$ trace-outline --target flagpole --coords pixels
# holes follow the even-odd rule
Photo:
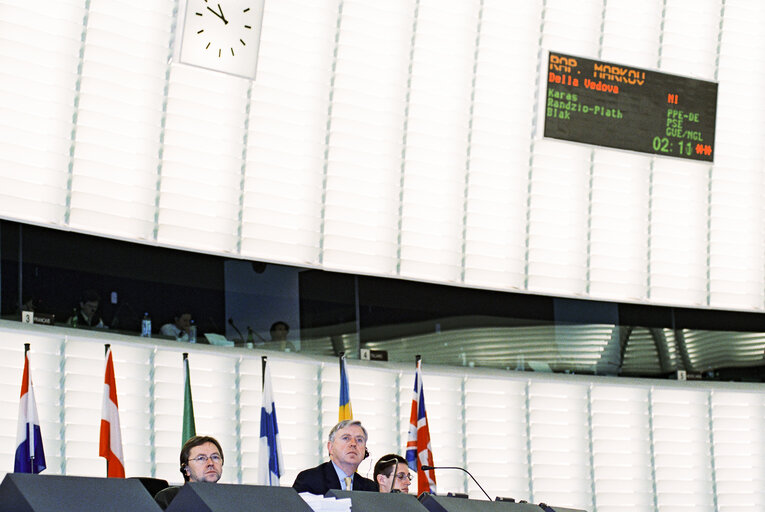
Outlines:
[[[34,425],[28,421],[26,425],[27,433],[27,437],[29,441],[30,468],[32,468],[32,472],[34,475],[34,453],[35,455]],[[24,352],[25,366],[29,365],[28,353],[31,345],[30,343],[24,343]],[[31,368],[28,368],[27,383],[28,389],[32,389],[29,383],[31,380]],[[31,405],[31,401],[27,400],[27,418],[31,418],[32,416],[30,412]]]
[[[108,479],[109,473],[109,459],[105,457],[106,467],[106,475]],[[109,352],[110,346],[110,344],[104,344],[105,352],[105,358],[107,357]],[[108,359],[105,363],[105,365],[108,364]]]
[[[262,364],[262,390],[264,389],[265,383],[265,373],[267,361],[267,356],[261,356]]]
[[[420,459],[419,432],[419,409],[422,407],[420,401],[422,394],[422,377],[420,372],[421,356],[422,355],[418,354],[415,357],[415,383],[414,392],[417,396],[417,416],[415,426],[417,433],[417,438],[418,442],[415,447],[416,461],[416,468],[418,480],[418,494],[423,493],[420,489],[422,485],[421,483],[422,475],[424,471],[422,468],[422,463]]]

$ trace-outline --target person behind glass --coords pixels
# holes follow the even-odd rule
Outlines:
[[[185,442],[180,453],[180,470],[185,482],[200,482],[217,483],[222,475],[222,467],[224,462],[223,451],[218,441],[210,436],[193,436]],[[158,492],[153,498],[164,511],[180,491],[181,486],[172,486]]]
[[[270,333],[271,341],[264,343],[262,348],[290,352],[295,352],[296,350],[292,342],[288,341],[287,337],[289,333],[289,325],[283,321],[277,321],[272,324],[270,328]]]
[[[395,454],[387,454],[379,459],[375,465],[373,473],[374,479],[378,484],[381,492],[387,493],[394,492],[409,493],[409,485],[411,481],[411,476],[407,462],[402,456]]]
[[[180,341],[188,341],[190,328],[191,327],[192,317],[191,313],[185,312],[178,312],[174,317],[174,322],[164,324],[160,329],[160,333],[165,336],[171,337]]]
[[[377,483],[356,473],[357,468],[368,455],[366,448],[368,437],[367,431],[358,420],[343,420],[331,429],[327,446],[330,460],[315,467],[301,471],[297,476],[292,486],[297,492],[308,492],[313,494],[322,495],[332,489],[368,491],[380,491]]]
[[[94,289],[87,289],[82,292],[82,294],[76,316],[70,317],[67,322],[69,325],[81,327],[100,328],[104,328],[104,324],[101,315],[98,310],[100,302],[100,296]]]
[[[22,304],[18,307],[16,312],[17,316],[21,319],[21,314],[26,311],[31,312],[37,311],[41,308],[42,304],[42,300],[32,295],[25,296]]]

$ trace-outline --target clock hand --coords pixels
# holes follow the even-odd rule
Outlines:
[[[225,20],[219,14],[208,6],[206,8],[216,16],[220,18],[221,20]]]
[[[225,25],[228,25],[228,21],[223,13],[223,8],[218,3],[218,12],[220,13],[220,17]]]
[[[218,2],[217,6],[221,16],[224,22],[224,24],[227,24],[228,22],[225,18],[225,17],[220,4]]]
[[[222,9],[218,3],[218,8],[219,12],[217,12],[208,6],[206,8],[216,16],[220,18],[224,23],[224,24],[228,24],[228,22],[225,18],[223,14]]]

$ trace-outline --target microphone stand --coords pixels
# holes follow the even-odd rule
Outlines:
[[[457,469],[462,471],[468,474],[472,480],[476,483],[481,490],[486,496],[489,501],[493,501],[489,495],[471,473],[465,469],[461,467],[453,466],[438,466],[440,467],[426,465],[422,465],[421,468],[425,471],[433,470],[438,469]]]
[[[384,460],[381,459],[378,463],[391,463],[393,468],[392,478],[390,488],[388,492],[391,493],[400,493],[401,491],[397,489],[394,489],[395,482],[396,478],[398,464],[398,460],[394,458],[390,458],[392,459]]]
[[[262,343],[266,343],[267,341],[256,331],[254,331],[248,324],[247,328],[248,334],[248,338],[249,338],[253,335],[259,339]]]
[[[240,330],[235,325],[232,317],[229,317],[228,320],[229,325],[231,325],[234,330],[239,334],[239,343],[240,345],[244,344],[244,338]]]
[[[391,483],[389,492],[392,493],[400,493],[399,489],[394,489],[397,474],[398,460],[394,459],[393,462],[393,471]]]

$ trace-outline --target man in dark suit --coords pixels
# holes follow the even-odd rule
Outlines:
[[[330,432],[327,447],[330,457],[330,461],[300,472],[293,483],[293,488],[298,492],[308,492],[314,494],[323,495],[331,489],[370,491],[380,491],[377,483],[356,473],[358,466],[368,455],[366,448],[368,436],[366,429],[362,426],[360,421],[350,420],[344,420],[334,426]]]

